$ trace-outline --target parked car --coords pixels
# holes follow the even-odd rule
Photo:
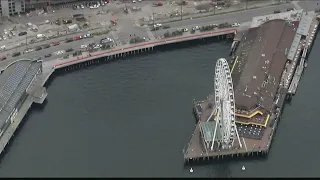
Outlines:
[[[274,10],[274,14],[281,13],[281,11],[279,10]]]
[[[12,55],[12,57],[16,57],[21,55],[21,52],[14,52]]]
[[[46,44],[42,46],[44,47],[42,48],[46,49],[52,46],[49,45],[51,44]]]
[[[163,29],[167,29],[170,28],[170,25],[165,25],[164,24]]]
[[[287,11],[294,11],[296,9],[292,8],[288,8]]]
[[[27,49],[23,52],[25,53],[29,53],[34,51],[34,49],[30,48],[28,49]]]
[[[73,51],[73,48],[68,48],[70,49],[66,49],[65,52],[69,52]]]
[[[75,39],[73,40],[80,40],[84,38],[81,36],[77,36],[73,38]]]
[[[60,45],[60,42],[53,42],[52,44],[53,46],[57,46]]]
[[[68,43],[73,41],[73,39],[71,38],[67,38],[65,41],[65,43]]]
[[[63,24],[71,24],[72,22],[72,20],[63,20]]]
[[[0,61],[6,60],[8,58],[6,56],[2,56],[0,59]]]
[[[41,46],[37,46],[36,48],[35,46],[35,51],[43,50],[42,49],[42,47]]]
[[[232,27],[239,27],[240,25],[240,23],[234,23],[233,22]]]
[[[17,35],[22,36],[27,35],[27,32],[25,31],[23,32],[21,32]]]
[[[52,54],[47,54],[43,57],[47,58],[52,56]]]

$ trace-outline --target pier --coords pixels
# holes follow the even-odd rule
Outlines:
[[[219,93],[224,88],[216,88],[227,86],[219,84],[215,77],[214,93],[210,95],[204,101],[194,101],[194,106],[193,110],[197,123],[189,143],[184,151],[184,158],[186,163],[216,159],[261,155],[267,155],[270,149],[282,111],[286,102],[288,94],[294,94],[296,90],[304,68],[308,53],[312,47],[315,35],[316,35],[319,22],[315,17],[300,10],[298,11],[288,12],[253,18],[252,24],[250,29],[244,32],[240,32],[236,35],[230,51],[231,59],[230,68],[225,65],[226,73],[223,75],[219,74],[221,70],[216,65],[215,74],[220,79],[231,74],[232,82],[227,84],[233,84],[234,90],[227,90],[233,100],[220,96]],[[231,105],[225,104],[235,101],[235,108]]]

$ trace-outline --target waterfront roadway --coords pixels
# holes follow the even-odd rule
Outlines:
[[[222,14],[213,16],[206,17],[187,20],[179,21],[169,23],[165,23],[163,24],[168,24],[173,29],[181,28],[182,27],[191,28],[197,25],[201,26],[204,25],[216,23],[223,23],[227,22],[232,24],[233,23],[238,23],[249,22],[251,21],[253,17],[258,16],[273,14],[274,10],[278,10],[285,11],[289,8],[294,8],[295,6],[290,3],[286,3],[288,4],[283,4],[274,6],[270,6],[256,9],[252,9],[244,11],[235,12],[226,14]],[[154,35],[162,35],[168,30],[164,29],[162,29],[152,33],[156,34]]]
[[[294,5],[290,3],[288,4],[284,4],[256,9],[252,9],[245,11],[236,12],[228,14],[222,14],[208,17],[186,20],[168,23],[171,27],[170,29],[164,29],[153,32],[154,36],[161,36],[167,31],[172,31],[178,28],[186,27],[189,29],[197,25],[203,25],[215,23],[229,22],[230,23],[238,22],[240,23],[247,22],[244,24],[249,25],[252,17],[257,16],[265,15],[273,13],[274,10],[278,9],[284,11],[288,8]],[[26,54],[16,57],[11,57],[11,53],[15,51],[19,51],[21,52],[26,48],[24,47],[17,48],[13,50],[0,53],[0,56],[6,55],[9,58],[5,61],[11,61],[19,59],[35,57],[43,57],[47,54],[55,52],[60,50],[64,50],[71,47],[74,49],[79,49],[82,44],[88,44],[94,42],[99,42],[101,38],[106,37],[110,37],[115,39],[114,34],[118,34],[118,37],[122,43],[123,42],[128,41],[130,32],[129,26],[126,26],[126,29],[122,28],[118,31],[116,31],[107,35],[97,36],[92,38],[86,39],[81,40],[68,43],[61,42],[60,46],[55,46],[45,49]],[[58,41],[62,41],[67,37],[60,37],[60,38],[48,40],[46,43],[50,43]],[[140,27],[141,32],[140,35],[145,34],[145,37],[149,37],[146,28]],[[43,42],[30,45],[29,47],[33,47],[46,44]],[[59,57],[53,56],[44,60],[54,59]],[[138,27],[131,27],[136,31],[138,30]],[[76,35],[72,35],[73,38]],[[63,55],[58,56],[62,57]],[[83,32],[83,34],[87,32]]]

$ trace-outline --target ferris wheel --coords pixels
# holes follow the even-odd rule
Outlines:
[[[217,141],[219,145],[222,149],[228,149],[232,148],[235,140],[237,138],[239,142],[239,146],[242,147],[242,145],[238,133],[235,121],[235,102],[233,86],[231,74],[229,66],[227,60],[221,57],[216,63],[215,68],[214,88],[215,94],[215,117],[216,125],[213,138],[213,142],[215,142],[216,133],[219,133],[219,140]],[[213,143],[211,148],[213,150]]]

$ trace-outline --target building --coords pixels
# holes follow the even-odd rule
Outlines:
[[[62,4],[74,2],[79,2],[76,0],[1,0],[0,5],[0,15],[3,16],[8,17],[12,15],[17,15],[21,13],[25,13],[27,11],[38,9],[49,6],[54,5]]]
[[[20,61],[9,64],[7,68],[1,70],[0,79],[0,134],[0,138],[10,125],[12,122],[16,114],[27,97],[29,93],[27,92],[32,92],[34,95],[39,88],[33,85],[37,78],[39,73],[40,74],[42,70],[42,64],[41,62],[26,60],[22,60]],[[40,89],[39,93],[40,92],[47,93]],[[38,95],[40,97],[42,96]]]
[[[1,16],[5,16],[9,17],[10,15],[19,14],[25,12],[25,4],[24,0],[1,0],[0,7],[0,12]]]
[[[238,57],[239,66],[243,66],[239,69],[237,68],[234,73],[237,78],[234,79],[235,86],[236,110],[237,122],[241,124],[252,124],[258,126],[266,127],[272,111],[273,104],[276,97],[283,70],[287,61],[287,58],[285,54],[286,49],[289,49],[296,32],[297,26],[282,19],[275,19],[264,23],[260,27],[249,29],[249,33],[245,36],[240,44],[241,53]]]
[[[54,5],[64,4],[68,3],[77,2],[80,0],[76,1],[78,0],[24,0],[25,2],[26,10],[33,10],[49,6]]]

